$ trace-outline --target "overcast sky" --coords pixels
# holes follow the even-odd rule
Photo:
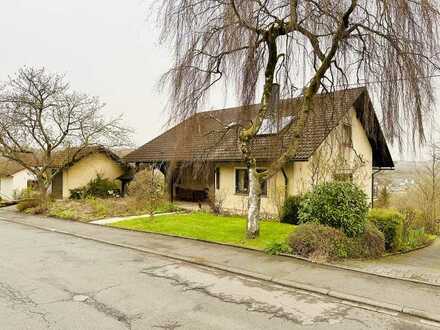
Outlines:
[[[31,66],[45,66],[49,71],[65,73],[73,88],[79,91],[98,96],[107,104],[106,109],[110,116],[123,113],[126,123],[135,130],[134,142],[140,146],[163,131],[167,117],[163,110],[166,103],[166,94],[158,91],[156,86],[160,75],[166,71],[170,64],[169,50],[158,45],[158,32],[154,25],[154,18],[149,18],[151,0],[0,0],[0,33],[2,45],[0,53],[0,81],[5,79],[24,65]],[[226,102],[223,97],[217,96],[209,105],[210,109],[231,105]]]

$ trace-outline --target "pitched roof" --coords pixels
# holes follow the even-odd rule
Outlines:
[[[82,148],[76,147],[66,148],[62,150],[58,151],[53,154],[51,167],[58,168],[66,167],[70,166],[74,163],[92,154],[97,153],[103,153],[118,163],[124,166],[124,163],[118,155],[109,149],[102,146],[89,146]]]
[[[15,174],[21,171],[21,170],[25,169],[20,163],[10,159],[4,157],[0,157],[0,176],[10,176]],[[39,162],[37,158],[31,153],[22,153],[18,155],[22,161],[27,164],[33,164],[34,166],[38,166]]]
[[[68,167],[91,154],[98,153],[103,153],[122,166],[125,166],[125,162],[115,153],[109,149],[102,146],[88,146],[83,148],[75,147],[68,148],[58,151],[53,154],[51,167],[56,168],[61,168]],[[0,176],[10,176],[24,169],[24,167],[15,161],[3,158],[0,158]],[[31,164],[31,166],[41,166],[41,159],[34,153],[24,153],[19,156],[27,164]]]
[[[2,159],[4,158],[0,159],[0,176],[10,176],[15,174],[19,172],[24,169],[20,164],[14,161],[7,159]]]
[[[192,161],[196,160],[217,161],[242,161],[242,155],[239,144],[239,129],[237,124],[245,125],[255,118],[260,104],[198,113],[170,129],[151,141],[127,155],[124,159],[129,162]],[[307,160],[322,143],[331,131],[339,124],[346,113],[353,107],[357,108],[357,114],[366,129],[371,144],[372,139],[376,140],[373,153],[383,153],[375,166],[380,163],[384,167],[393,167],[392,159],[370,101],[366,88],[356,88],[338,91],[331,93],[316,95],[314,99],[314,107],[307,122],[296,153],[292,160]],[[254,139],[252,148],[253,156],[258,160],[272,160],[277,158],[287,147],[293,138],[287,129],[277,134],[271,134],[259,135]],[[280,112],[283,117],[292,116],[294,121],[295,116],[302,103],[302,98],[280,100]]]

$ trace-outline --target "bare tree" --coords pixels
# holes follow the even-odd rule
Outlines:
[[[437,2],[433,0],[255,0],[161,0],[159,17],[162,30],[161,42],[169,42],[173,45],[174,65],[162,80],[170,85],[171,119],[180,121],[201,110],[212,87],[222,81],[226,90],[234,86],[243,104],[248,105],[260,98],[260,105],[257,117],[247,127],[241,127],[240,138],[241,151],[249,169],[249,195],[247,236],[253,238],[259,235],[259,217],[261,184],[280,170],[296,153],[302,133],[312,110],[320,112],[313,107],[314,96],[320,91],[332,91],[337,86],[347,86],[351,84],[367,84],[376,80],[383,113],[383,124],[388,140],[401,142],[403,130],[408,129],[415,140],[424,140],[423,115],[430,107],[433,97],[431,81],[422,77],[429,76],[439,63],[437,30],[440,17]],[[294,138],[284,153],[264,172],[257,172],[256,160],[252,155],[252,143],[269,114],[272,91],[272,85],[276,81],[282,84],[281,96],[286,97],[296,93],[302,95],[302,103],[293,123],[288,127],[288,133]]]
[[[419,167],[416,172],[415,183],[414,187],[408,193],[411,197],[411,199],[416,201],[416,207],[421,210],[427,227],[427,230],[431,232],[436,232],[436,224],[435,223],[438,219],[440,212],[440,201],[439,197],[440,191],[440,147],[434,143],[432,143],[429,150],[430,159]]]
[[[129,138],[129,132],[121,123],[121,118],[106,120],[102,113],[104,105],[97,97],[92,97],[71,90],[63,75],[49,73],[43,68],[34,68],[24,67],[2,84],[0,91],[0,155],[18,163],[35,175],[43,200],[47,199],[48,190],[53,178],[61,169],[53,167],[55,156],[59,150],[69,148],[73,153],[63,152],[72,161],[86,146],[101,145],[110,147],[127,145]]]

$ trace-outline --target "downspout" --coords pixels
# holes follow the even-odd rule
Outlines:
[[[285,196],[285,200],[287,200],[288,196],[288,185],[289,181],[287,180],[289,180],[284,168],[283,166],[281,169],[284,179],[285,190],[284,188]]]
[[[383,170],[379,168],[378,170],[372,172],[371,189],[371,208],[374,208],[374,181],[375,175],[383,171]]]

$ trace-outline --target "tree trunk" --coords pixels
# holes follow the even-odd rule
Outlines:
[[[255,165],[249,166],[249,184],[248,207],[247,230],[246,234],[248,239],[254,239],[259,236],[260,205],[261,203],[261,185]]]

